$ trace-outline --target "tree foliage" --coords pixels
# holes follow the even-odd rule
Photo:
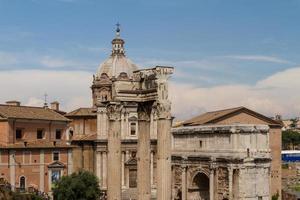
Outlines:
[[[67,176],[63,176],[55,185],[53,189],[53,194],[56,200],[94,200],[99,199],[101,191],[100,191],[98,178],[93,174],[89,172],[85,171],[80,171],[77,173],[72,173],[71,175]]]
[[[283,131],[282,134],[282,144],[284,149],[290,149],[291,146],[293,150],[294,148],[294,147],[300,144],[300,133],[295,131],[289,130],[285,131]]]

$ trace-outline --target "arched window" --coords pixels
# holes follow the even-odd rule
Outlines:
[[[25,191],[26,185],[26,180],[24,176],[21,176],[20,179],[20,189],[21,191]]]

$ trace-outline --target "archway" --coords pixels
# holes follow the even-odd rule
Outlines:
[[[192,182],[192,186],[189,190],[190,195],[189,195],[191,200],[209,200],[209,177],[205,174],[201,172],[198,172],[193,178]]]
[[[24,176],[21,176],[20,179],[20,183],[19,184],[21,193],[22,192],[24,192],[26,187],[26,180]]]

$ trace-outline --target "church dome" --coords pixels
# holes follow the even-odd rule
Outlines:
[[[132,62],[131,60],[126,57],[124,47],[125,42],[124,40],[120,38],[120,31],[119,24],[116,31],[116,38],[112,40],[112,52],[109,58],[107,59],[102,63],[100,65],[97,72],[97,77],[99,77],[100,78],[102,74],[106,74],[109,78],[115,77],[119,77],[120,74],[124,74],[126,73],[128,77],[132,77],[134,71],[138,69],[137,65]]]

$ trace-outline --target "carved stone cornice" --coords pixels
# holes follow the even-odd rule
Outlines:
[[[105,106],[101,106],[100,108],[100,105],[97,109],[97,113],[102,114],[106,114],[107,112],[107,108]]]
[[[110,120],[117,121],[121,120],[121,115],[123,108],[123,104],[119,103],[116,103],[112,102],[106,106],[108,118]]]

